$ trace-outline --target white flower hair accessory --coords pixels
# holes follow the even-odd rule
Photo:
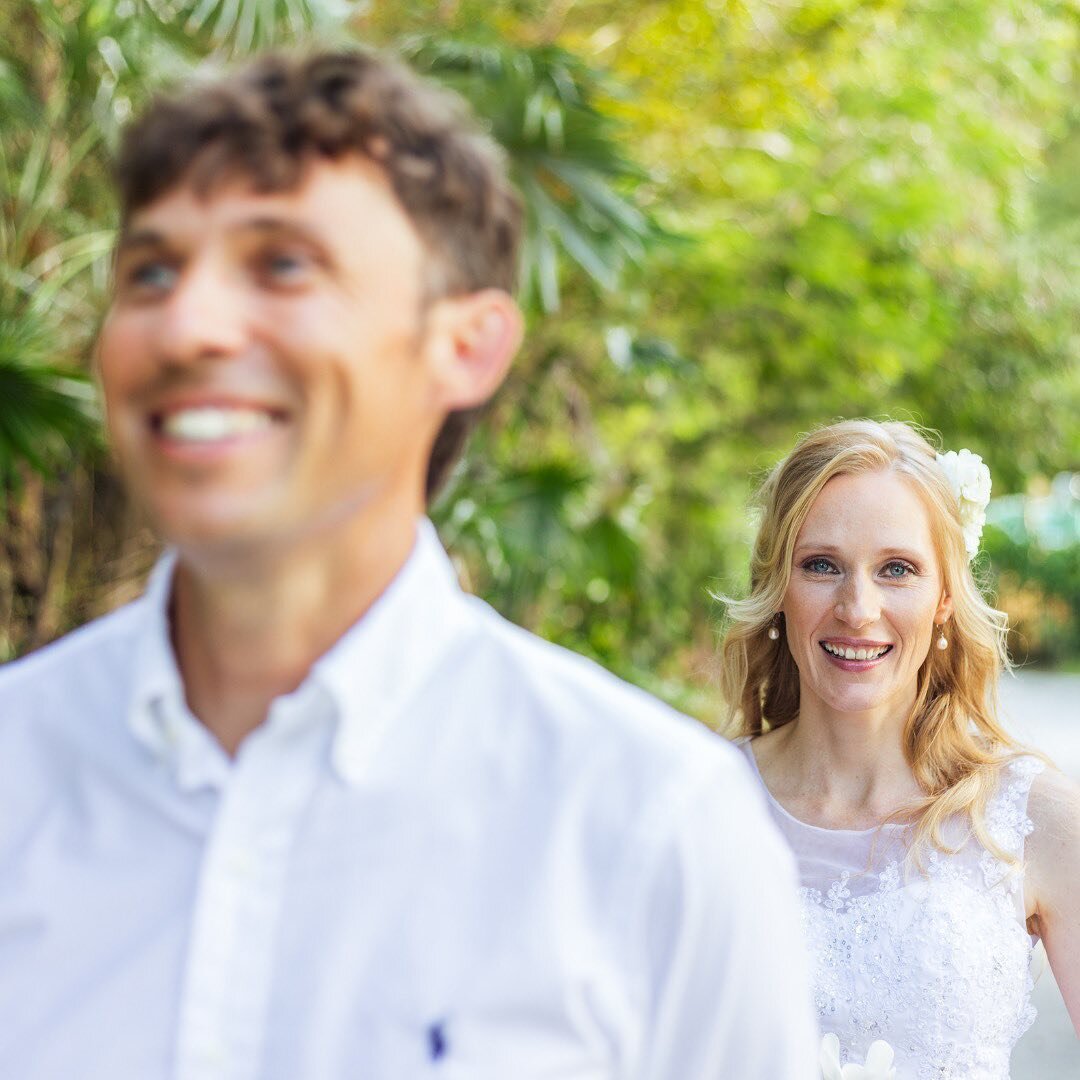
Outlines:
[[[990,499],[992,482],[990,472],[980,456],[966,449],[937,455],[937,463],[945,475],[958,501],[961,521],[966,548],[970,560],[978,552],[979,544],[986,518],[985,511]]]

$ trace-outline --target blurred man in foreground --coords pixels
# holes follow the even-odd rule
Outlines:
[[[29,1080],[346,1080],[587,1078],[808,1080],[816,1053],[794,906],[794,874],[742,763],[708,733],[581,659],[534,639],[460,591],[424,509],[459,451],[474,414],[500,385],[522,333],[512,296],[521,211],[495,151],[446,97],[386,60],[355,53],[265,58],[240,74],[157,101],[127,133],[118,167],[122,214],[113,299],[98,348],[112,446],[128,483],[170,545],[142,599],[0,673],[0,1076]]]

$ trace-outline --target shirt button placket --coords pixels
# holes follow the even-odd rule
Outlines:
[[[252,1080],[257,1076],[273,965],[273,948],[289,853],[300,815],[316,782],[318,756],[311,740],[275,739],[272,731],[259,732],[235,763],[224,791],[203,862],[189,944],[186,977],[180,1012],[176,1080]],[[269,844],[262,841],[270,833],[280,842]]]

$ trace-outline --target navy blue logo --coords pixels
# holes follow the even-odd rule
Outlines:
[[[442,1021],[430,1024],[427,1030],[427,1044],[430,1061],[438,1061],[445,1057],[448,1051],[448,1046],[445,1029],[445,1025]]]

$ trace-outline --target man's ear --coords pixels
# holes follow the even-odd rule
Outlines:
[[[501,385],[523,337],[524,323],[522,314],[512,297],[502,289],[490,288],[463,296],[447,298],[435,302],[429,314],[428,349],[440,405],[446,412],[470,409],[487,401]]]

